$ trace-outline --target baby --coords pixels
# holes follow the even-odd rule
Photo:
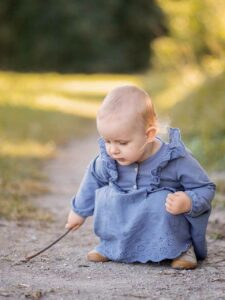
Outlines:
[[[105,98],[97,114],[97,128],[101,138],[99,139],[100,153],[89,165],[78,192],[72,201],[72,207],[67,220],[66,228],[78,229],[88,216],[94,215],[94,232],[100,239],[99,245],[87,255],[88,260],[96,262],[116,261],[128,263],[137,262],[145,263],[149,261],[158,262],[167,259],[172,260],[171,267],[181,269],[194,269],[197,265],[197,259],[205,259],[207,252],[205,235],[213,197],[215,192],[215,186],[209,179],[203,169],[186,148],[181,140],[179,129],[169,128],[169,143],[164,142],[157,135],[158,130],[155,111],[149,95],[143,90],[134,86],[122,86],[112,90]]]

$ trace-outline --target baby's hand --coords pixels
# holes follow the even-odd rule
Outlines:
[[[68,216],[67,223],[65,226],[65,228],[69,229],[72,228],[74,230],[78,229],[85,221],[85,218],[82,217],[73,211],[71,210]]]
[[[170,214],[176,215],[189,212],[191,209],[191,200],[188,195],[184,192],[180,191],[177,192],[168,194],[166,199],[166,203],[165,204],[167,212],[172,213]]]

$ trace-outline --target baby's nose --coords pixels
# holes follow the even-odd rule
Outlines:
[[[119,152],[119,148],[115,145],[111,145],[110,148],[110,153],[113,154],[118,154]]]

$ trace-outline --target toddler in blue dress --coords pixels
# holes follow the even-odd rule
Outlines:
[[[166,259],[172,259],[172,268],[185,269],[194,269],[197,265],[197,259],[203,259],[207,256],[206,229],[211,208],[211,204],[215,191],[215,185],[211,182],[203,169],[186,148],[181,140],[179,129],[169,129],[169,142],[165,142],[156,135],[158,131],[155,112],[149,95],[143,90],[134,86],[122,86],[112,90],[105,98],[97,114],[97,128],[100,135],[99,143],[100,149],[99,155],[89,164],[77,194],[72,200],[72,207],[67,220],[66,228],[78,229],[88,216],[94,215],[94,232],[100,239],[99,245],[93,250],[88,253],[88,260],[97,262],[116,261],[129,263],[136,262],[159,262]]]

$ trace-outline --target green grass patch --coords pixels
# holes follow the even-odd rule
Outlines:
[[[225,79],[225,73],[224,73],[214,78],[207,78],[200,87],[188,95],[180,102],[176,104],[171,112],[171,117],[174,124],[181,128],[188,145],[193,151],[197,157],[208,170],[225,170],[225,112],[225,89],[224,85]]]
[[[37,219],[49,218],[48,215],[39,212],[29,201],[30,197],[39,195],[48,191],[46,182],[47,178],[41,173],[43,162],[57,154],[57,146],[65,143],[73,137],[76,138],[85,135],[93,125],[92,120],[79,117],[58,112],[33,109],[29,107],[4,105],[0,109],[0,130],[1,134],[0,167],[1,172],[0,181],[0,204],[1,208],[0,213],[0,217],[21,219],[29,217],[33,219],[35,215]]]
[[[152,96],[154,102],[159,116],[159,123],[166,124],[173,127],[179,127],[182,133],[182,137],[188,147],[204,167],[209,171],[220,171],[225,169],[225,107],[224,103],[225,99],[225,89],[224,85],[225,79],[225,73],[213,76],[208,76],[196,67],[190,67],[181,71],[157,72],[148,73],[143,79],[144,84],[146,88]]]

